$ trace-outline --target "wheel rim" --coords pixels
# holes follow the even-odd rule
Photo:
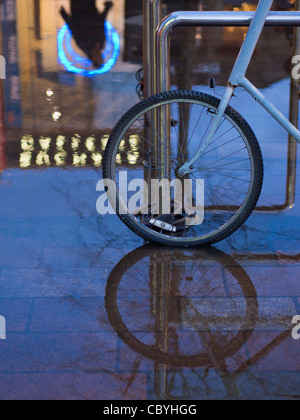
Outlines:
[[[203,223],[177,231],[167,231],[157,224],[147,225],[140,214],[132,214],[130,208],[125,216],[124,208],[128,209],[128,205],[121,199],[119,203],[123,210],[123,219],[129,220],[131,224],[151,238],[164,241],[185,244],[196,242],[213,242],[214,238],[224,235],[249,211],[249,202],[254,207],[257,201],[261,188],[253,188],[258,185],[260,174],[260,168],[253,156],[251,140],[251,136],[255,137],[250,128],[244,120],[229,108],[218,129],[208,149],[196,164],[192,172],[188,177],[193,186],[190,190],[193,204],[196,200],[196,187],[203,190],[204,206]],[[112,152],[110,174],[111,178],[116,182],[118,192],[120,188],[119,179],[120,172],[127,172],[127,184],[138,178],[148,180],[154,176],[161,180],[161,174],[162,160],[153,156],[160,144],[161,139],[153,122],[153,116],[164,110],[165,114],[169,114],[170,146],[167,158],[167,170],[166,174],[169,181],[177,180],[176,169],[184,163],[195,154],[199,145],[205,137],[217,108],[219,101],[211,97],[209,102],[191,96],[183,98],[166,99],[162,104],[158,103],[150,104],[142,109],[119,130],[118,137]],[[157,143],[153,148],[152,144],[155,137]],[[171,200],[171,213],[175,211]],[[135,193],[129,194],[129,201]],[[240,127],[240,119],[245,126]],[[204,188],[199,184],[204,180]],[[166,129],[162,123],[164,134]],[[122,163],[127,160],[127,166]],[[174,201],[174,196],[170,198]]]

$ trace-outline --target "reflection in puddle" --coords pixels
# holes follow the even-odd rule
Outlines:
[[[288,322],[283,323],[279,332],[267,340],[271,322],[259,315],[259,303],[254,285],[243,267],[230,256],[214,248],[206,248],[194,250],[178,250],[145,246],[134,251],[123,258],[110,274],[106,287],[105,305],[109,320],[121,340],[136,353],[152,361],[154,370],[153,391],[156,397],[162,399],[220,398],[231,399],[243,398],[247,395],[259,394],[262,399],[269,391],[271,385],[258,374],[254,375],[252,370],[260,361],[288,339],[291,333]],[[263,325],[267,335],[257,340],[257,330]],[[245,383],[247,391],[245,395]]]
[[[96,6],[96,0],[86,0],[83,2],[80,0],[70,0],[71,12],[69,15],[63,6],[61,8],[60,13],[68,26],[77,45],[83,51],[93,64],[95,68],[99,68],[103,63],[102,53],[106,42],[105,24],[108,14],[113,6],[112,1],[107,1],[105,4],[105,9],[100,13]]]
[[[189,251],[162,249],[143,247],[126,256],[116,267],[111,274],[107,283],[106,294],[106,309],[111,323],[121,339],[136,352],[154,361],[157,368],[160,364],[180,368],[204,367],[206,371],[205,375],[209,375],[209,370],[214,369],[221,377],[229,397],[238,397],[238,391],[231,376],[227,370],[226,359],[236,354],[243,346],[252,334],[258,315],[258,305],[256,291],[249,277],[240,265],[227,255],[213,248]],[[166,383],[165,395],[170,395],[175,391],[169,388],[177,387],[176,383]]]
[[[95,167],[97,168],[101,166],[104,152],[109,136],[107,133],[102,135],[98,133],[98,136],[92,135],[85,138],[83,135],[75,134],[70,138],[63,135],[59,135],[55,138],[41,136],[35,140],[33,136],[27,135],[23,136],[20,143],[10,143],[7,148],[6,153],[9,159],[9,167],[19,167],[22,169],[40,168],[49,166],[54,167]],[[125,168],[131,166],[137,165],[140,155],[139,147],[142,141],[138,135],[129,136],[128,144],[123,143],[120,147],[121,152],[116,156],[117,164]]]
[[[106,144],[113,128],[121,115],[137,102],[135,73],[142,66],[142,0],[115,0],[107,16],[106,43],[103,36],[103,21],[100,32],[76,32],[77,7],[87,8],[89,1],[51,0],[6,0],[0,3],[2,43],[2,54],[6,57],[7,71],[0,108],[0,168],[1,218],[0,313],[8,316],[8,340],[2,343],[0,380],[2,397],[73,398],[93,399],[210,398],[299,398],[299,345],[290,338],[292,317],[299,312],[299,256],[291,258],[299,248],[299,211],[298,200],[292,212],[280,215],[256,214],[242,230],[222,244],[235,259],[213,248],[190,251],[142,247],[116,263],[139,240],[114,218],[99,218],[96,212],[96,186]],[[183,28],[172,35],[172,86],[187,89],[195,88],[211,94],[208,83],[210,77],[216,77],[218,95],[222,91],[245,33],[245,28]],[[287,112],[291,53],[290,39],[283,28],[267,28],[248,73],[251,81],[276,99]],[[267,165],[264,198],[267,205],[281,202],[280,184],[286,185],[286,145],[279,146],[274,139],[282,140],[282,132],[255,110],[256,105],[237,92],[244,114],[252,118],[263,147]],[[211,10],[254,6],[242,1],[172,0],[164,2],[166,14],[179,9]],[[142,138],[139,132],[122,143],[116,161],[120,168],[141,172]],[[104,0],[90,1],[92,15],[103,18],[109,7]],[[58,34],[63,34],[64,52],[69,64],[76,67],[76,73],[60,60]],[[107,284],[105,303],[104,288],[108,274],[115,265]],[[78,27],[87,23],[79,16]],[[71,22],[68,30],[62,15]],[[105,74],[107,63],[113,64]]]

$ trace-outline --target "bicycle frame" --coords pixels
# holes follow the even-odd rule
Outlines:
[[[265,25],[267,17],[273,4],[273,0],[260,0],[254,17],[242,46],[228,82],[227,88],[218,108],[216,115],[213,120],[208,134],[192,159],[181,167],[178,171],[179,175],[183,176],[191,172],[192,168],[195,163],[207,149],[213,138],[226,111],[234,92],[237,87],[242,87],[281,125],[300,143],[300,131],[262,94],[246,77],[246,73],[258,42]]]

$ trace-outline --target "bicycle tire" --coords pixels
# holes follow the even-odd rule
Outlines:
[[[191,247],[217,243],[231,235],[243,225],[252,213],[257,203],[261,193],[263,183],[264,169],[262,154],[258,141],[252,129],[242,116],[235,110],[228,105],[225,115],[226,120],[237,130],[245,144],[249,155],[249,162],[251,162],[251,184],[248,191],[247,196],[236,215],[227,223],[223,226],[210,234],[201,237],[193,238],[175,238],[154,231],[145,226],[140,223],[130,214],[118,214],[119,218],[135,233],[147,241],[165,246],[186,247]],[[220,99],[214,97],[200,92],[190,91],[172,91],[159,94],[151,97],[139,103],[132,108],[123,116],[114,129],[108,141],[103,160],[103,175],[105,179],[115,180],[115,166],[114,157],[127,129],[139,118],[147,113],[161,106],[173,104],[197,104],[210,110],[216,111],[220,103]]]

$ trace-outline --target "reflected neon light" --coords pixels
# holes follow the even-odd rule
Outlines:
[[[120,39],[118,34],[114,27],[110,23],[106,21],[105,24],[106,46],[102,54],[102,57],[105,62],[103,66],[98,69],[88,70],[87,68],[91,66],[90,60],[77,54],[72,47],[72,36],[67,23],[60,30],[58,36],[58,55],[61,63],[63,64],[67,71],[85,76],[91,77],[109,72],[113,68],[117,61],[120,54]]]

